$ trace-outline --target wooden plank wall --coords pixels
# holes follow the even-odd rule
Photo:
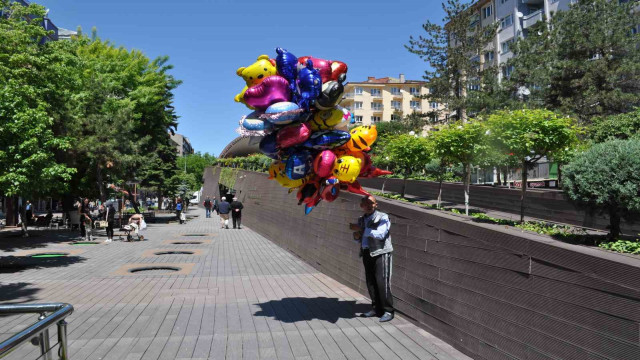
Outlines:
[[[475,359],[640,359],[640,259],[592,248],[564,244],[546,237],[520,232],[494,225],[475,223],[457,215],[421,209],[403,203],[381,199],[380,208],[391,216],[394,248],[392,286],[396,308],[405,316]],[[301,258],[324,273],[362,293],[367,294],[361,260],[358,256],[358,245],[353,241],[347,226],[360,215],[359,196],[344,193],[332,204],[323,203],[306,216],[296,202],[295,193],[290,194],[264,174],[240,171],[236,187],[240,200],[244,202],[243,223]],[[218,169],[208,168],[205,172],[205,191],[217,190]]]
[[[609,224],[608,216],[596,214],[591,215],[575,206],[569,202],[563,192],[558,190],[528,189],[527,194],[525,215],[530,217],[598,229],[605,230]],[[474,185],[470,186],[470,205],[482,208],[520,215],[520,189],[512,189],[487,186]],[[439,185],[437,182],[408,180],[406,193],[415,196],[428,199],[437,199]],[[384,184],[385,191],[401,192],[403,179],[372,178],[374,179],[360,179],[362,186],[374,189],[382,189]],[[443,183],[442,201],[464,204],[464,194],[463,185],[458,183]],[[622,227],[624,233],[632,235],[640,233],[640,223],[631,224],[623,222]]]

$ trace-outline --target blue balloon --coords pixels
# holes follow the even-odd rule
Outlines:
[[[301,179],[307,176],[307,174],[311,171],[312,167],[312,156],[309,151],[305,150],[300,150],[302,151],[292,152],[286,162],[285,169],[285,173],[290,179],[295,180]]]
[[[322,80],[319,71],[313,68],[313,63],[311,60],[307,60],[307,65],[298,71],[298,77],[296,81],[297,87],[299,91],[299,97],[297,102],[300,106],[302,108],[309,110],[310,106],[320,95],[322,91]]]
[[[326,150],[335,148],[343,145],[349,141],[351,136],[350,136],[349,132],[338,130],[327,130],[323,131],[317,131],[311,134],[308,140],[303,143],[302,146],[313,149],[318,150]]]
[[[292,102],[280,102],[273,104],[266,109],[265,114],[261,117],[275,125],[282,125],[289,124],[296,121],[300,118],[302,112],[297,104]]]
[[[242,122],[242,127],[247,130],[252,131],[262,131],[270,129],[272,127],[271,124],[259,118],[262,113],[255,111],[245,117]]]
[[[289,52],[285,49],[281,48],[276,48],[277,55],[276,60],[276,66],[278,73],[288,81],[290,85],[290,89],[292,93],[296,96],[295,82],[298,72],[298,58]]]
[[[277,142],[276,141],[277,137],[277,133],[275,132],[268,135],[264,136],[260,142],[259,147],[260,151],[266,155],[273,158],[278,154]]]

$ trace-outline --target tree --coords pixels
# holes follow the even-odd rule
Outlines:
[[[211,166],[217,161],[216,158],[208,153],[201,154],[199,151],[195,153],[182,156],[177,159],[177,166],[178,172],[186,172],[189,176],[190,180],[188,182],[190,191],[195,191],[199,190],[203,182],[202,182],[204,170],[207,166]]]
[[[70,143],[68,138],[54,136],[54,120],[50,115],[50,104],[47,103],[46,90],[52,86],[48,82],[61,85],[48,71],[49,65],[45,50],[46,46],[40,42],[48,33],[40,26],[46,11],[42,6],[32,4],[26,7],[16,2],[11,4],[6,0],[0,0],[0,9],[4,9],[0,20],[0,118],[2,122],[0,130],[0,192],[7,196],[16,196],[31,197],[63,190],[75,170],[58,161],[55,156],[58,151],[69,149]],[[21,217],[23,235],[28,236],[26,225],[27,221],[23,205]]]
[[[415,135],[404,134],[393,136],[390,140],[385,149],[390,161],[398,165],[404,179],[401,194],[404,198],[406,187],[406,181],[413,171],[419,169],[423,170],[430,161],[432,154],[430,147],[426,138]]]
[[[589,122],[593,116],[611,115],[627,112],[640,104],[640,35],[631,31],[640,21],[640,12],[632,10],[636,3],[604,0],[581,0],[572,5],[568,11],[561,11],[554,15],[547,27],[545,23],[539,24],[515,45],[516,55],[511,62],[514,67],[514,77],[519,84],[537,92],[548,108],[568,111],[578,115],[581,122]]]
[[[595,142],[598,143],[616,138],[619,139],[626,139],[636,137],[640,134],[640,106],[633,111],[628,113],[595,118],[593,123],[589,128],[589,138]]]
[[[509,154],[519,160],[522,170],[521,214],[520,221],[524,222],[524,214],[527,183],[527,174],[534,164],[544,157],[563,152],[568,151],[577,144],[576,130],[573,119],[559,115],[551,111],[545,110],[531,110],[526,109],[513,111],[501,111],[489,116],[487,124],[492,142],[500,152]]]
[[[458,122],[442,126],[437,131],[433,133],[433,146],[435,155],[441,158],[443,162],[450,164],[460,163],[463,164],[464,170],[463,180],[465,197],[465,212],[468,216],[469,208],[469,196],[471,169],[472,164],[482,158],[486,152],[487,145],[486,144],[485,126],[479,120],[466,123]]]
[[[422,26],[427,36],[410,37],[409,44],[404,47],[428,63],[432,70],[426,70],[424,78],[429,82],[430,92],[422,97],[438,103],[447,104],[447,111],[455,112],[455,118],[463,122],[467,122],[467,110],[477,113],[486,105],[481,100],[470,101],[470,97],[476,96],[479,92],[474,91],[468,94],[467,90],[475,86],[479,87],[484,76],[496,73],[490,66],[480,66],[480,58],[484,52],[486,44],[491,42],[496,32],[498,23],[484,27],[480,27],[480,15],[476,8],[469,3],[463,3],[459,0],[449,0],[441,5],[446,14],[442,25],[428,21]]]
[[[570,164],[565,167],[565,178],[563,186],[568,198],[580,206],[587,207],[593,211],[597,210],[608,214],[610,219],[609,236],[610,240],[616,240],[621,231],[620,226],[621,217],[630,220],[640,212],[640,176],[640,140],[632,139],[630,140],[613,140],[595,145],[575,158]]]

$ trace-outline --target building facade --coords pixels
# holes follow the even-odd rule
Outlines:
[[[176,133],[174,134],[170,134],[170,137],[176,148],[178,156],[183,156],[193,154],[194,150],[188,138],[180,134]]]
[[[369,77],[365,82],[350,82],[345,85],[345,92],[341,104],[353,113],[356,123],[367,125],[383,121],[392,121],[401,120],[403,116],[413,113],[428,113],[436,109],[443,110],[445,106],[419,97],[429,92],[427,81],[406,80],[402,73],[398,78],[389,77],[381,78]],[[434,121],[443,119],[433,119]]]

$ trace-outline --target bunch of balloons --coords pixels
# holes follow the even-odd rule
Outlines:
[[[234,99],[255,111],[241,118],[240,134],[263,136],[259,149],[274,160],[269,169],[270,179],[274,179],[281,185],[293,191],[297,188],[298,205],[305,204],[306,215],[322,200],[329,202],[334,201],[342,190],[365,195],[369,195],[357,182],[358,177],[374,177],[392,173],[373,166],[368,151],[377,138],[376,126],[358,126],[348,131],[347,126],[353,119],[353,115],[346,109],[338,105],[342,98],[348,69],[346,63],[307,56],[298,58],[285,49],[277,48],[275,60],[261,54],[251,66],[238,68],[237,73],[247,84]]]

